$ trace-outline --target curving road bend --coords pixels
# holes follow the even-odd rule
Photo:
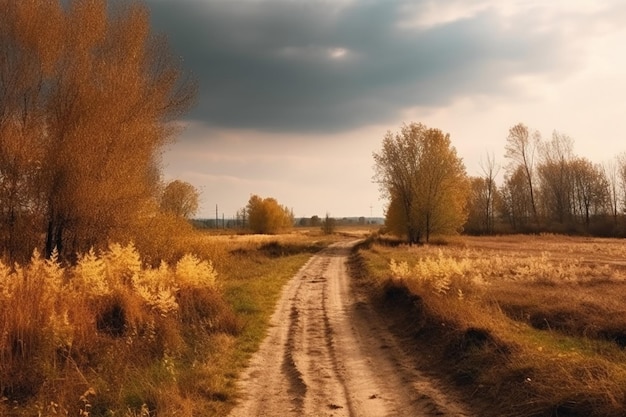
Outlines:
[[[231,412],[230,417],[273,416],[351,416],[355,417],[382,416],[469,416],[460,404],[433,380],[417,371],[363,297],[353,291],[346,265],[349,254],[356,241],[337,243],[313,256],[289,282],[285,287],[271,321],[269,333],[239,381],[243,399]]]

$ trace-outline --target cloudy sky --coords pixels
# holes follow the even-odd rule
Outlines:
[[[470,175],[479,175],[481,162],[491,153],[502,166],[505,141],[509,128],[521,121],[548,139],[555,130],[573,137],[577,154],[601,163],[626,150],[626,30],[626,2],[620,0],[254,0],[147,0],[156,31],[167,34],[173,50],[199,83],[198,103],[185,119],[186,129],[164,155],[165,179],[179,178],[194,184],[202,193],[201,217],[214,217],[216,203],[227,219],[246,204],[251,194],[276,197],[280,203],[293,208],[295,216],[382,216],[385,204],[372,180],[372,152],[378,151],[386,131],[398,131],[402,124],[416,121],[448,132]]]

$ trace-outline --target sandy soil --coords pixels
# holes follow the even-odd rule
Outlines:
[[[277,416],[469,416],[460,404],[438,382],[415,369],[414,361],[405,355],[385,326],[366,302],[364,296],[354,289],[347,273],[346,264],[350,249],[356,242],[343,242],[334,245],[314,256],[287,284],[273,316],[269,333],[240,380],[243,399],[230,415],[234,417]]]

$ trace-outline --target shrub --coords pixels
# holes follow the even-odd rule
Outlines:
[[[190,254],[182,256],[172,269],[164,261],[156,268],[142,265],[141,258],[133,244],[121,245],[113,243],[101,254],[93,249],[77,256],[77,266],[61,267],[56,252],[46,261],[35,250],[29,264],[9,266],[0,261],[0,396],[10,402],[47,404],[39,409],[52,414],[75,409],[81,404],[81,412],[104,413],[111,409],[125,409],[113,403],[125,400],[110,393],[123,389],[110,390],[114,385],[125,386],[141,376],[143,367],[153,367],[155,363],[163,363],[169,376],[160,382],[174,385],[178,357],[204,335],[222,332],[235,335],[242,327],[217,287],[217,274],[211,262]],[[92,393],[77,403],[77,391]],[[4,407],[0,403],[0,415]]]

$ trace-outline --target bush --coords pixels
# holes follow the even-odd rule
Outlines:
[[[139,254],[133,245],[111,244],[106,252],[96,253],[93,249],[79,256],[75,267],[61,267],[56,254],[49,260],[43,260],[35,250],[29,265],[10,267],[0,262],[0,396],[7,399],[6,404],[57,404],[50,413],[74,410],[89,403],[92,413],[97,405],[104,414],[108,410],[127,410],[127,394],[113,395],[127,391],[156,366],[160,369],[157,381],[146,384],[141,405],[147,401],[147,393],[155,391],[154,384],[175,385],[178,359],[186,350],[194,350],[194,344],[213,333],[237,334],[242,327],[217,285],[217,274],[210,261],[188,254],[181,257],[172,269],[164,261],[156,268],[142,266]],[[78,396],[91,389],[96,395]],[[0,414],[4,412],[4,405],[0,403]]]

